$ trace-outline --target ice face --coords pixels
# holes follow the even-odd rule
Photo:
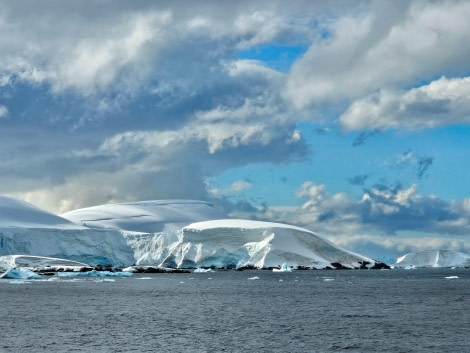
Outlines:
[[[8,270],[0,276],[0,278],[17,279],[40,279],[43,278],[39,275],[28,269],[23,268],[15,269],[13,268]]]
[[[124,204],[99,206],[70,212],[58,217],[42,212],[34,207],[4,199],[0,204],[0,213],[15,214],[16,227],[0,227],[0,255],[22,254],[70,260],[93,266],[127,267],[133,265],[191,269],[216,267],[221,268],[278,268],[285,263],[284,271],[299,266],[316,269],[341,267],[358,268],[366,264],[375,265],[373,260],[342,248],[306,229],[278,223],[231,219],[214,219],[222,216],[207,203],[199,201],[148,201]],[[35,221],[29,223],[25,220],[30,214]]]
[[[409,268],[432,267],[470,267],[470,255],[459,252],[448,250],[428,250],[430,251],[414,252],[409,253],[397,259],[397,262],[392,266],[396,268]]]

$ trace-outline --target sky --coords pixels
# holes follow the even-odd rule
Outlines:
[[[0,4],[0,194],[16,197],[56,214],[93,205],[155,199],[193,199],[209,201],[232,217],[272,221],[305,227],[349,249],[377,258],[397,257],[413,250],[448,249],[470,253],[470,54],[470,3],[465,1],[255,1],[218,2],[212,1],[82,1],[78,2],[7,0]]]

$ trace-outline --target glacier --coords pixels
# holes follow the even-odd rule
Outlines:
[[[406,254],[398,258],[396,262],[392,266],[392,268],[403,268],[407,269],[422,268],[441,268],[464,267],[470,267],[470,255],[455,251],[449,250],[425,250],[427,251],[411,252]]]
[[[35,272],[43,272],[52,271],[50,272],[67,271],[79,272],[93,269],[89,265],[81,262],[58,258],[47,257],[27,255],[6,255],[4,256],[0,256],[0,271],[5,271],[14,268],[22,268],[31,270]]]
[[[0,195],[0,259],[12,266],[18,266],[26,261],[38,263],[42,266],[58,264],[55,259],[64,259],[95,267],[125,268],[133,266],[181,269],[216,268],[256,268],[279,268],[283,265],[296,269],[375,268],[386,266],[382,263],[339,247],[326,239],[306,229],[285,224],[237,219],[228,219],[208,202],[188,200],[160,200],[97,206],[68,212],[61,215],[54,215],[25,202]]]

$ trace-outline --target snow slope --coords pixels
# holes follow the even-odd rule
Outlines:
[[[195,222],[224,218],[225,216],[212,207],[210,203],[201,201],[185,200],[161,200],[159,201],[149,201],[104,205],[75,210],[62,214],[61,216],[71,221],[89,228],[112,229],[116,229],[128,231],[148,233],[153,233],[171,230],[180,229],[190,223]]]
[[[134,250],[137,263],[141,265],[155,264],[163,267],[184,268],[214,267],[219,268],[238,268],[249,267],[262,268],[279,267],[283,264],[297,268],[298,266],[317,269],[342,267],[353,268],[359,268],[366,263],[374,267],[375,261],[336,246],[327,240],[305,229],[277,223],[230,219],[223,219],[189,224],[180,231],[169,232],[152,235],[127,235],[128,240]]]
[[[26,202],[10,197],[0,195],[0,228],[49,228],[72,229],[84,229],[84,228],[66,219],[40,209]]]
[[[426,251],[409,253],[397,259],[396,263],[392,265],[395,268],[415,268],[438,267],[470,267],[470,255],[459,252],[448,250],[430,250]]]
[[[228,268],[253,267],[260,268],[279,267],[283,264],[294,267],[321,268],[345,268],[373,267],[376,261],[348,251],[305,229],[278,223],[226,219],[209,204],[201,201],[151,201],[91,207],[66,213],[61,217],[50,214],[21,201],[2,197],[0,203],[0,255],[29,255],[72,260],[95,266],[100,265],[118,267],[126,267],[131,265],[179,268],[196,268],[205,267]]]
[[[201,266],[210,266],[221,267],[226,266],[239,267],[252,266],[258,268],[280,267],[284,264],[295,267],[300,266],[314,268],[339,267],[333,263],[350,268],[360,268],[362,263],[376,264],[373,260],[346,250],[337,246],[325,239],[306,229],[279,223],[232,219],[225,219],[194,223],[183,228],[184,240],[180,247],[182,251],[175,257],[180,259],[184,255],[185,261],[189,262],[193,261]]]

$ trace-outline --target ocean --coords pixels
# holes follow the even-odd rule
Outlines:
[[[269,271],[223,271],[212,273],[170,274],[139,274],[129,278],[57,278],[15,285],[11,280],[0,280],[0,353],[86,352],[91,353],[132,352],[346,352],[470,352],[470,269],[424,269],[420,270],[366,270],[296,271],[292,273],[276,273]]]

